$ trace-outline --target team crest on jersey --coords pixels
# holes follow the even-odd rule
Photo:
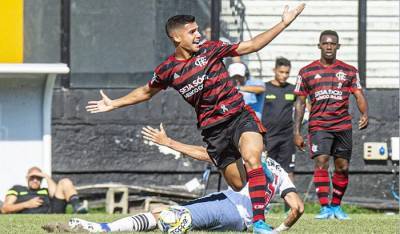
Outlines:
[[[206,65],[208,61],[207,60],[205,56],[200,57],[196,58],[195,65],[201,67]]]
[[[340,72],[336,73],[336,77],[340,80],[338,81],[345,81],[347,76],[343,71],[338,71]]]

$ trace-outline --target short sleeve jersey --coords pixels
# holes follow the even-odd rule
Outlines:
[[[47,188],[43,188],[36,190],[28,189],[28,187],[24,186],[16,185],[7,191],[6,196],[8,196],[13,195],[17,197],[16,204],[19,203],[24,202],[36,197],[40,197],[43,201],[42,205],[36,208],[25,209],[20,211],[19,213],[30,214],[45,214],[50,212],[50,199],[49,195],[48,190]]]
[[[267,131],[266,136],[269,137],[280,135],[285,135],[290,138],[293,128],[293,104],[297,98],[294,94],[294,85],[287,83],[283,86],[276,86],[269,82],[265,83],[265,84],[264,102],[264,106],[262,118],[262,124],[266,127]]]
[[[194,107],[197,115],[198,127],[204,129],[225,121],[240,111],[244,106],[244,102],[241,95],[236,88],[234,83],[230,78],[223,62],[224,57],[239,56],[236,52],[238,44],[228,44],[221,41],[207,41],[200,46],[199,52],[194,53],[192,57],[186,60],[178,60],[172,55],[155,69],[153,78],[148,83],[149,87],[165,89],[171,87],[178,91],[183,98],[192,106]]]
[[[357,90],[361,90],[362,88],[360,84],[359,75],[356,68],[343,62],[338,60],[333,64],[329,66],[322,65],[318,59],[303,68],[299,72],[295,89],[295,94],[302,96],[309,96],[311,103],[311,110],[309,122],[309,132],[320,131],[332,131],[334,132],[348,130],[352,128],[351,117],[348,111],[349,107],[349,100],[350,94]]]

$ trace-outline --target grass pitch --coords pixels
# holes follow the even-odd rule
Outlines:
[[[304,214],[298,222],[292,228],[288,233],[333,233],[338,234],[379,233],[400,233],[400,217],[398,214],[394,215],[387,215],[380,213],[373,214],[351,214],[350,216],[353,220],[340,221],[335,219],[318,221],[314,219],[314,214]],[[0,215],[0,233],[47,233],[41,229],[41,226],[50,222],[67,222],[70,217],[78,217],[92,221],[103,222],[109,222],[125,216],[121,215],[92,214],[82,215],[76,215],[69,214],[65,215]],[[284,219],[284,214],[268,214],[267,219],[268,223],[274,226],[278,226]],[[190,232],[193,233],[208,233],[206,232],[197,232]],[[145,232],[148,233],[160,233],[159,231],[157,232]],[[225,232],[229,234],[234,232]]]

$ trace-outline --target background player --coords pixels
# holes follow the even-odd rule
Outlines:
[[[336,59],[336,55],[337,51],[340,47],[338,33],[327,29],[320,34],[318,47],[321,51],[321,58],[311,63],[300,70],[295,90],[295,92],[298,96],[295,105],[295,115],[294,142],[300,149],[304,149],[304,140],[300,133],[300,129],[303,116],[306,97],[309,96],[311,103],[311,110],[309,122],[310,150],[311,158],[315,161],[314,178],[314,182],[321,207],[320,213],[315,217],[318,219],[325,219],[334,216],[339,219],[349,219],[348,215],[344,213],[340,206],[342,198],[346,190],[348,183],[349,162],[351,157],[352,149],[352,128],[351,117],[348,111],[350,94],[354,95],[361,115],[358,125],[359,129],[366,128],[368,124],[367,103],[360,84],[358,72],[356,68],[341,61]],[[330,180],[328,172],[329,164],[329,158],[332,156],[334,160],[335,170],[332,179],[333,188],[331,201],[329,204],[330,184]]]
[[[301,4],[293,10],[289,11],[286,5],[281,21],[272,28],[250,40],[237,44],[229,45],[219,41],[217,42],[208,41],[200,45],[200,35],[194,16],[182,15],[174,16],[167,21],[166,30],[168,36],[175,46],[175,53],[157,67],[153,77],[147,85],[137,88],[127,95],[118,99],[112,100],[101,91],[102,101],[90,101],[87,110],[92,113],[110,111],[124,106],[137,104],[148,100],[161,90],[171,86],[178,91],[186,101],[194,107],[197,115],[198,126],[202,131],[203,139],[207,144],[208,154],[213,158],[213,162],[222,172],[226,181],[236,189],[242,188],[245,183],[235,184],[231,173],[237,159],[242,157],[246,165],[250,194],[252,196],[254,229],[254,233],[269,233],[270,229],[264,222],[265,199],[264,195],[267,182],[261,164],[260,156],[263,149],[262,133],[264,130],[252,111],[245,107],[242,97],[234,86],[222,61],[224,57],[238,56],[254,52],[263,48],[281,32],[301,13],[305,5]]]

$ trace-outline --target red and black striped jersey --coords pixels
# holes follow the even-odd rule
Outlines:
[[[322,130],[331,131],[340,131],[347,130],[352,128],[351,117],[348,111],[349,109],[349,98],[351,93],[362,88],[360,84],[358,72],[356,68],[339,60],[329,66],[322,65],[318,59],[310,64],[302,68],[299,73],[294,93],[300,96],[309,96],[311,103],[311,110],[309,124],[309,130],[310,132]]]
[[[184,60],[177,60],[173,55],[169,57],[155,69],[153,78],[148,83],[149,87],[165,89],[168,87],[172,87],[179,92],[182,97],[191,105],[194,107],[197,115],[198,127],[202,129],[210,127],[222,122],[233,116],[244,107],[244,102],[242,96],[237,90],[233,81],[231,80],[223,62],[224,57],[239,56],[236,52],[238,44],[228,44],[221,41],[207,41],[201,45],[199,51],[194,54],[190,59]]]

